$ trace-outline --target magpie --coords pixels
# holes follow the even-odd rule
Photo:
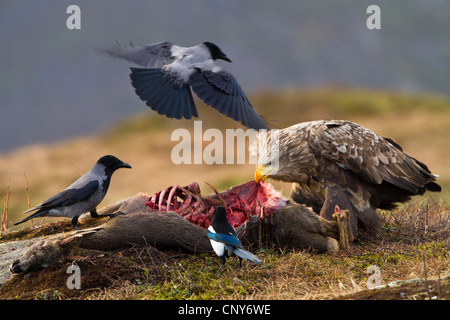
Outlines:
[[[234,76],[217,65],[214,60],[220,59],[231,62],[218,46],[210,42],[206,42],[192,47],[182,47],[169,42],[159,42],[136,48],[132,43],[128,48],[119,44],[114,48],[100,50],[109,55],[126,60],[146,68],[139,68],[131,67],[131,81],[137,95],[150,107],[162,115],[175,119],[198,117],[190,87],[201,100],[221,113],[241,123],[247,127],[257,130],[268,128],[266,122],[254,108]]]
[[[105,155],[99,159],[93,167],[67,188],[38,205],[24,212],[25,213],[36,211],[35,213],[16,223],[14,225],[20,224],[34,218],[43,217],[65,217],[72,218],[72,225],[78,230],[77,224],[79,216],[86,212],[90,212],[92,218],[99,218],[107,216],[111,218],[124,213],[120,211],[109,214],[98,214],[96,210],[97,205],[102,201],[106,194],[109,186],[112,175],[118,168],[131,168],[130,165],[111,155]]]
[[[241,241],[237,237],[236,231],[227,219],[227,212],[223,206],[219,206],[214,208],[214,213],[212,222],[208,229],[207,235],[210,239],[211,244],[215,252],[219,257],[221,261],[221,265],[216,274],[218,274],[226,262],[226,257],[230,257],[233,253],[239,257],[240,268],[243,258],[251,262],[258,264],[261,262],[255,255],[243,249]]]

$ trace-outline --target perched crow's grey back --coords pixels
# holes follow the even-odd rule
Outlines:
[[[68,187],[40,204],[24,212],[25,213],[36,211],[35,213],[20,221],[14,224],[16,225],[38,217],[65,217],[72,218],[72,223],[77,230],[78,216],[86,212],[90,212],[92,217],[101,217],[106,216],[113,217],[122,212],[104,215],[99,215],[96,211],[97,205],[102,201],[106,194],[109,186],[112,175],[118,168],[131,168],[130,165],[111,155],[107,155],[100,158],[92,168],[86,173]]]

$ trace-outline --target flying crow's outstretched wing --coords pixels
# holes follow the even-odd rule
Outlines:
[[[235,120],[240,122],[247,127],[257,130],[269,128],[264,120],[253,107],[237,81],[231,74],[223,70],[218,72],[208,71],[202,71],[200,70],[192,75],[189,84],[197,95],[200,98],[207,104],[211,106],[223,114]]]
[[[163,72],[159,69],[131,68],[131,72],[130,77],[136,93],[146,104],[161,115],[165,115],[169,118],[174,118],[179,119],[183,118],[190,119],[193,117],[198,117],[198,115],[191,91],[189,86],[185,84],[180,86],[173,84],[169,78],[165,77]]]

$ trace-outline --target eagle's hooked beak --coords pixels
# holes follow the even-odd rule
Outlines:
[[[270,165],[268,166],[260,165],[255,172],[255,182],[258,183],[262,180],[264,181],[270,174],[277,171],[277,168]]]

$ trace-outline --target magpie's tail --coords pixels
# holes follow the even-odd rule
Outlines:
[[[256,256],[249,252],[241,248],[238,248],[234,250],[234,254],[235,254],[239,257],[249,261],[257,264],[261,263],[261,259],[260,261]]]
[[[172,118],[180,119],[183,118],[190,119],[198,116],[192,94],[189,86],[185,84],[180,85],[169,80],[160,69],[134,68],[132,66],[130,77],[136,93],[147,105],[160,114]]]

